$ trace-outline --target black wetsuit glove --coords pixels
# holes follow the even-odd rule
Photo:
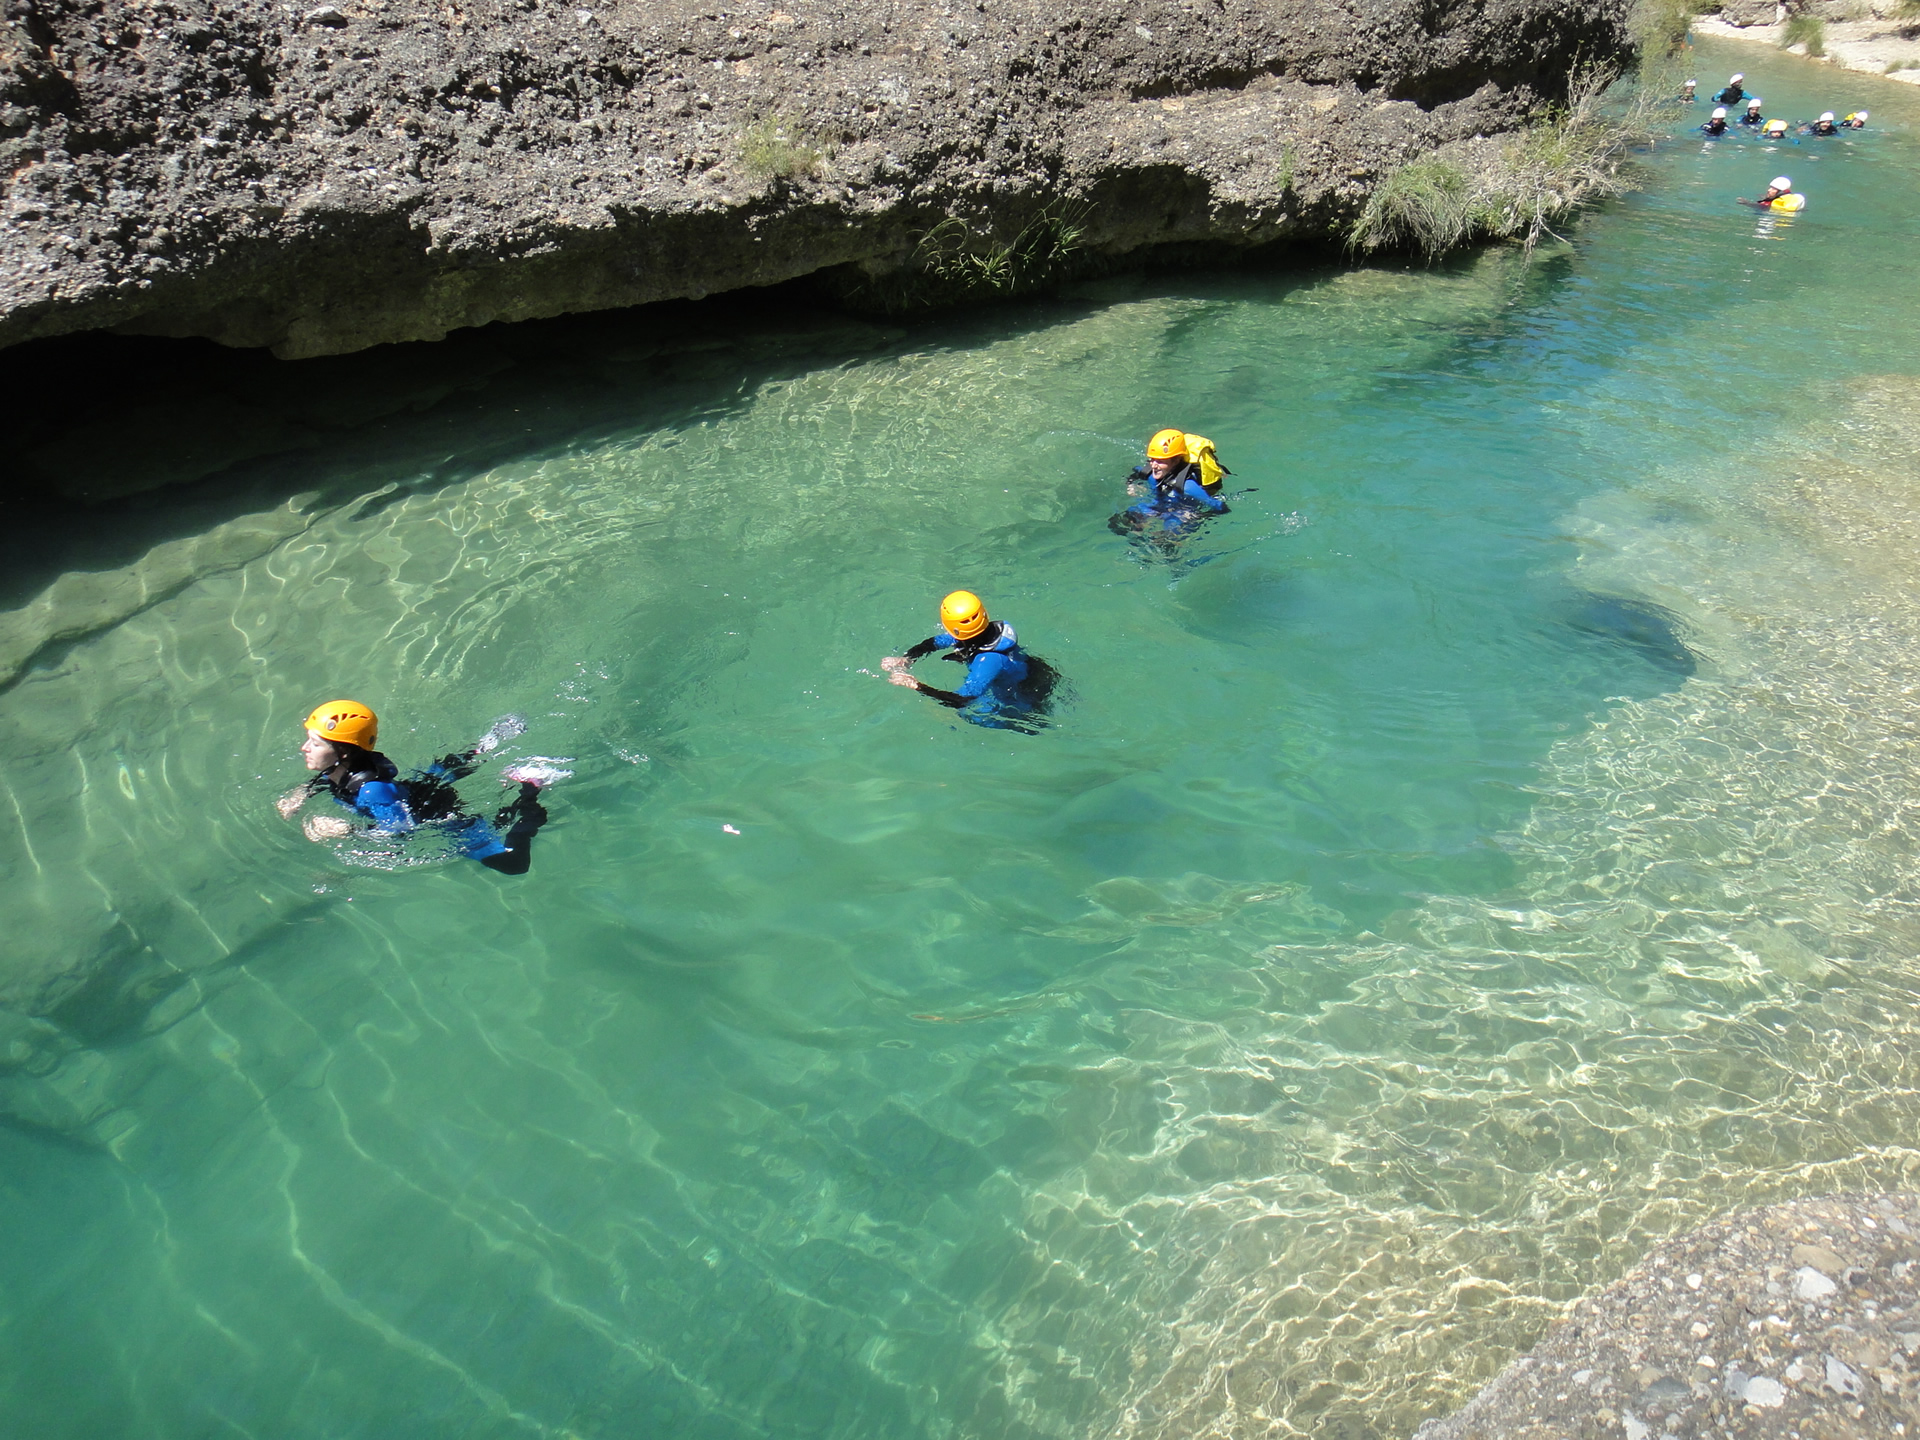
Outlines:
[[[497,813],[494,819],[495,828],[504,829],[503,842],[508,848],[503,852],[482,858],[481,864],[502,874],[519,875],[527,873],[530,866],[532,839],[550,817],[538,799],[539,787],[531,782],[523,782],[520,795]]]

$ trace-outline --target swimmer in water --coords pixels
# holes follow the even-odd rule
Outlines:
[[[1757,200],[1749,201],[1741,196],[1738,203],[1755,205],[1759,209],[1783,212],[1797,212],[1805,207],[1806,201],[1804,196],[1794,191],[1789,177],[1779,176],[1772,181]]]
[[[1726,134],[1728,129],[1727,118],[1728,112],[1725,107],[1716,107],[1712,112],[1708,121],[1698,128],[1708,136],[1717,137]]]
[[[1839,129],[1834,112],[1824,112],[1817,121],[1802,127],[1802,134],[1820,136],[1833,136],[1839,134]]]
[[[1221,493],[1221,480],[1231,473],[1220,464],[1211,440],[1176,429],[1163,429],[1148,442],[1145,462],[1128,475],[1128,495],[1146,497],[1109,520],[1109,528],[1121,535],[1145,535],[1163,548],[1196,531],[1210,515],[1230,513]]]
[[[1866,128],[1866,123],[1870,117],[1868,111],[1861,110],[1856,112],[1851,112],[1840,121],[1841,128],[1858,130]]]
[[[1789,122],[1784,119],[1776,118],[1766,122],[1764,133],[1765,138],[1772,141],[1784,141],[1788,138]]]
[[[529,871],[531,841],[549,817],[538,799],[540,790],[571,773],[549,763],[527,762],[503,770],[503,783],[518,784],[519,794],[496,814],[492,823],[468,813],[450,784],[474,772],[484,756],[526,728],[518,717],[503,717],[469,750],[448,755],[408,779],[399,779],[396,766],[376,749],[377,719],[368,706],[342,699],[320,705],[306,718],[302,758],[316,777],[282,796],[276,805],[282,817],[290,820],[313,795],[325,792],[356,819],[338,815],[308,815],[303,828],[308,839],[319,842],[362,832],[384,836],[406,835],[423,826],[434,826],[448,835],[460,853],[501,874],[520,875]]]
[[[1765,121],[1762,112],[1762,100],[1758,97],[1750,97],[1746,103],[1746,110],[1739,120],[1739,124],[1750,127],[1759,127],[1764,125]]]
[[[1696,102],[1697,79],[1690,79],[1684,82],[1681,94],[1677,98],[1680,103],[1690,105]]]
[[[1742,84],[1745,77],[1743,73],[1735,73],[1730,78],[1729,84],[1713,97],[1716,104],[1731,106],[1739,103],[1746,97]]]
[[[947,594],[940,607],[941,630],[911,647],[901,656],[888,656],[881,662],[891,683],[916,690],[955,710],[971,723],[990,728],[1009,728],[1032,734],[1044,720],[1059,676],[1047,662],[1024,651],[1011,624],[990,620],[982,600],[972,592],[963,590]],[[966,665],[966,673],[955,691],[945,691],[926,685],[910,672],[914,662],[937,651],[946,651],[946,658]]]

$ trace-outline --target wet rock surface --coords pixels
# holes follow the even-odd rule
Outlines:
[[[1629,1440],[1723,1435],[1815,1440],[1915,1434],[1920,1422],[1920,1194],[1829,1196],[1737,1214],[1656,1248],[1639,1267],[1598,1294],[1580,1301],[1534,1350],[1509,1366],[1456,1415],[1421,1426],[1416,1440],[1589,1440],[1589,1436]]]
[[[1076,268],[1157,245],[1252,245],[1338,236],[1374,183],[1413,155],[1512,128],[1563,89],[1571,65],[1624,54],[1624,0],[1496,0],[1441,8],[1397,0],[1142,0],[1123,8],[1017,0],[730,6],[675,0],[350,0],[317,6],[246,0],[6,0],[0,44],[0,344],[94,328],[209,338],[298,357],[443,335],[452,328],[766,285],[825,271],[844,295],[887,302],[886,277],[925,273],[928,257],[995,262],[1042,233]]]

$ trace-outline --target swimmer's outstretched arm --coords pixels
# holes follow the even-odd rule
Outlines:
[[[909,672],[914,662],[938,649],[950,647],[954,642],[950,636],[931,636],[914,645],[904,655],[886,657],[881,661],[891,683],[916,690],[952,708],[962,708],[971,702],[969,697],[928,686]]]

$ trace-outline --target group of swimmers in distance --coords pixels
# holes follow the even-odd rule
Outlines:
[[[1772,142],[1787,142],[1791,134],[1819,137],[1837,136],[1844,130],[1864,130],[1870,117],[1867,109],[1851,112],[1839,120],[1833,111],[1824,112],[1817,120],[1797,122],[1764,117],[1762,98],[1745,94],[1743,73],[1735,73],[1713,99],[1715,106],[1706,122],[1696,128],[1710,138],[1717,138],[1743,129]],[[1775,211],[1794,212],[1805,208],[1805,196],[1793,190],[1790,177],[1776,177],[1758,199],[1750,201],[1741,196],[1738,203]],[[1688,106],[1696,103],[1697,80],[1687,80],[1677,101]],[[1729,122],[1730,108],[1744,103],[1744,110],[1735,121]]]
[[[533,839],[548,819],[540,791],[572,774],[558,760],[533,756],[501,771],[501,784],[518,787],[518,794],[489,819],[469,812],[453,784],[473,774],[502,743],[523,733],[527,726],[518,716],[502,716],[477,742],[403,778],[394,763],[376,749],[378,720],[371,708],[350,699],[318,705],[303,722],[302,758],[313,777],[280,797],[276,808],[287,821],[323,791],[344,814],[309,814],[302,825],[308,840],[319,842],[361,835],[398,840],[430,827],[458,854],[506,876],[528,873]],[[979,595],[958,589],[941,601],[939,631],[881,663],[891,683],[924,693],[975,725],[1031,733],[1044,723],[1060,676],[1046,661],[1022,649],[1012,624],[991,620]],[[1175,429],[1159,431],[1148,444],[1146,461],[1128,475],[1129,507],[1108,522],[1117,533],[1143,538],[1164,557],[1212,515],[1228,513],[1220,482],[1228,475],[1210,440]],[[953,691],[928,686],[910,672],[914,662],[938,651],[967,668]]]

